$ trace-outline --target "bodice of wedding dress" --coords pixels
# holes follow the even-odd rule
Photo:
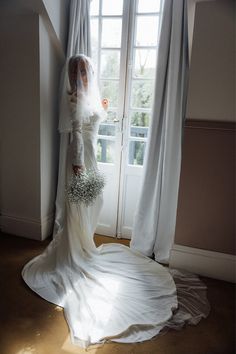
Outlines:
[[[91,111],[91,115],[85,119],[82,114],[80,109],[79,102],[75,100],[73,101],[69,100],[69,105],[71,114],[72,130],[72,164],[75,165],[80,166],[84,165],[84,138],[90,140],[88,139],[94,140],[96,137],[100,121],[104,120],[108,114],[103,110],[96,112]]]

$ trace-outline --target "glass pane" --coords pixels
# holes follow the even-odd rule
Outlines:
[[[122,15],[123,5],[123,0],[103,0],[102,7],[102,15]]]
[[[153,81],[134,81],[132,87],[131,99],[131,103],[132,107],[139,108],[151,108],[152,103],[153,91]]]
[[[137,16],[136,33],[136,39],[135,44],[138,46],[153,46],[157,45],[158,34],[159,20],[159,16]]]
[[[99,0],[92,0],[90,4],[90,14],[91,16],[95,16],[99,15]]]
[[[133,141],[132,140],[129,144],[129,152],[128,163],[132,165],[143,165],[144,156],[146,144],[145,142]]]
[[[101,77],[106,78],[119,78],[120,62],[120,51],[116,50],[114,51],[105,50],[101,52]]]
[[[109,101],[109,106],[114,108],[118,106],[118,90],[119,86],[118,81],[108,81],[100,80],[101,86],[101,97],[103,98],[107,98]]]
[[[116,19],[112,18],[114,19],[103,19],[102,22],[102,47],[107,47],[116,48],[121,46],[121,34],[122,20],[120,19]]]
[[[110,163],[114,163],[115,157],[114,150],[115,152],[115,142],[104,139],[98,139],[97,144],[97,161],[99,162]]]
[[[92,57],[93,61],[97,66],[98,54],[98,19],[91,19],[91,35],[92,53]],[[96,70],[97,72],[97,68],[96,66]]]
[[[132,126],[147,127],[149,126],[150,117],[150,113],[142,112],[134,112],[131,117],[131,124]]]
[[[150,78],[154,79],[155,78],[155,74],[156,60],[157,54],[155,49],[146,49],[148,50],[140,49],[136,49],[135,52],[135,62],[134,73],[134,77],[139,77]]]
[[[99,130],[98,134],[100,135],[111,136],[115,136],[115,125],[114,123],[104,122],[105,123],[101,123],[99,127]]]
[[[160,8],[161,0],[138,0],[138,9],[137,11],[142,13],[155,12],[159,12],[160,10]]]
[[[111,123],[113,123],[114,119],[117,119],[117,112],[115,111],[108,111],[106,122]]]
[[[131,136],[135,137],[139,137],[146,138],[148,134],[148,129],[147,127],[131,126],[130,133]]]

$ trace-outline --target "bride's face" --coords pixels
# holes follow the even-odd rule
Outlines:
[[[75,60],[72,64],[70,68],[69,73],[70,81],[72,89],[77,89],[82,86],[86,89],[87,89],[88,83],[88,78],[87,74],[88,68],[88,63],[87,63],[83,60],[78,60],[80,61]]]
[[[86,89],[88,84],[87,69],[88,69],[87,67],[87,63],[84,62],[86,61],[81,61],[83,60],[79,61],[78,65],[78,69],[77,69],[79,73],[78,77],[79,76],[82,79],[83,85]]]

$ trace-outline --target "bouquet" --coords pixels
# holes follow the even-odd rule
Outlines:
[[[102,191],[105,185],[105,178],[103,174],[97,170],[87,170],[77,175],[74,173],[66,189],[68,200],[72,203],[78,204],[83,203],[87,206],[92,204],[96,198]]]

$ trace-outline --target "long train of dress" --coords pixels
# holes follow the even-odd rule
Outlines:
[[[207,316],[209,309],[205,294],[205,287],[196,276],[188,275],[172,270],[172,274],[168,269],[138,252],[119,244],[104,244],[97,248],[94,243],[93,237],[102,203],[102,199],[100,195],[92,206],[77,205],[66,202],[65,224],[63,230],[58,233],[43,253],[30,261],[24,266],[22,273],[23,278],[30,288],[46,300],[63,307],[70,330],[72,342],[86,348],[90,344],[101,343],[110,340],[120,342],[137,342],[149,339],[158,334],[162,329],[167,327],[180,328],[185,322],[196,323],[203,317]],[[83,124],[83,134],[86,168],[97,168],[95,152],[95,139],[98,126],[96,119],[90,124]],[[71,172],[71,152],[69,147],[67,162],[68,179]],[[203,291],[203,296],[198,295]]]

